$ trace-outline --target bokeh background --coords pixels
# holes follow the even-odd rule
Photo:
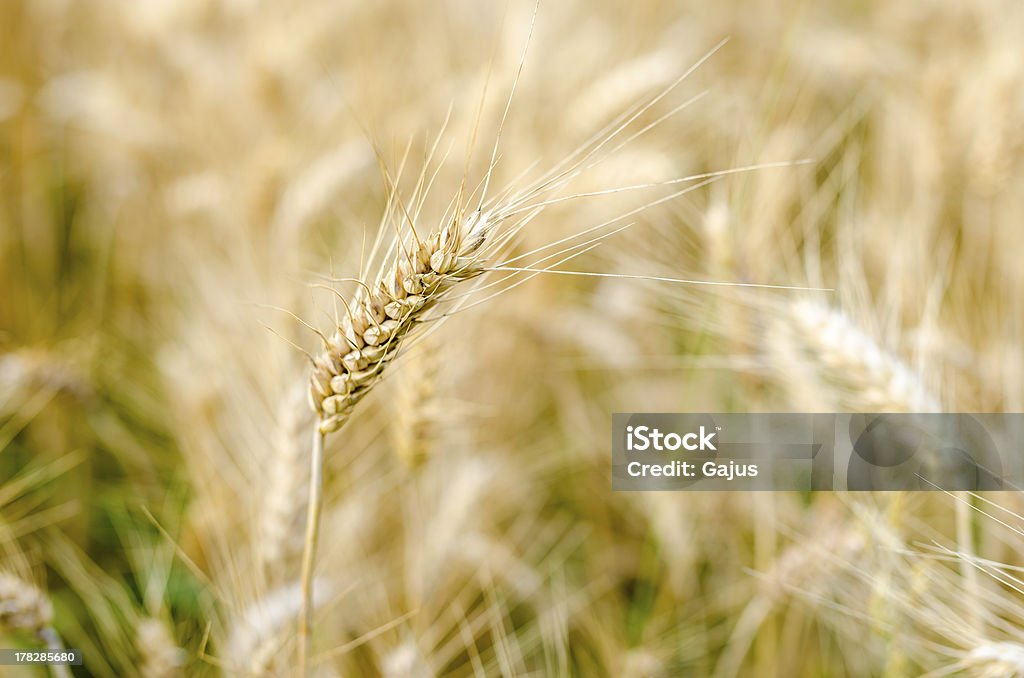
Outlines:
[[[422,333],[327,448],[327,503],[317,568],[315,676],[785,676],[1024,675],[1023,522],[1018,494],[612,493],[610,485],[610,416],[615,411],[1024,411],[1024,60],[1019,46],[1024,4],[1008,1],[541,2],[530,37],[533,3],[201,0],[4,0],[0,12],[0,564],[0,646],[34,648],[40,641],[10,615],[13,581],[51,601],[54,631],[86,656],[75,676],[288,675],[293,666],[311,415],[305,397],[308,351],[318,340],[297,318],[327,331],[335,313],[329,279],[361,275],[391,195],[415,196],[417,177],[432,176],[419,227],[433,229],[465,176],[480,181],[521,62],[524,66],[502,134],[494,187],[516,189],[555,165],[624,112],[660,96],[563,195],[652,183],[646,188],[561,201],[530,222],[510,254],[541,248],[623,214],[632,225],[565,267],[603,273],[834,288],[835,292],[759,291],[620,278],[539,275]],[[787,165],[731,174],[673,199],[674,178],[776,161]],[[728,42],[674,89],[665,90],[725,37]]]

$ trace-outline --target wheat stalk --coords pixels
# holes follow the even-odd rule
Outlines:
[[[312,614],[311,595],[313,564],[318,541],[323,481],[323,447],[326,434],[338,430],[348,419],[354,408],[380,380],[386,367],[395,357],[403,344],[429,312],[458,284],[474,278],[485,272],[484,246],[498,221],[490,218],[491,214],[479,208],[467,214],[458,206],[453,218],[421,242],[412,228],[412,242],[400,243],[386,272],[369,284],[363,284],[351,302],[345,301],[346,312],[332,336],[325,338],[323,350],[314,358],[308,391],[309,401],[319,419],[313,436],[309,506],[301,580],[303,601],[299,622],[299,648],[300,674],[305,674]]]
[[[314,358],[308,386],[309,402],[319,419],[313,435],[305,543],[301,574],[302,603],[299,619],[298,652],[300,675],[306,675],[312,611],[312,577],[322,508],[324,437],[344,426],[356,406],[382,378],[384,372],[419,325],[459,285],[490,271],[504,271],[508,278],[527,272],[526,280],[540,273],[587,276],[584,272],[552,270],[556,266],[575,257],[614,232],[609,227],[641,211],[684,194],[736,170],[689,176],[667,181],[559,196],[552,195],[599,162],[602,150],[667,95],[725,43],[715,47],[657,95],[621,115],[522,192],[508,191],[488,204],[488,189],[497,161],[502,132],[522,70],[525,48],[499,123],[487,171],[481,186],[469,195],[480,197],[476,209],[469,208],[465,196],[468,157],[462,184],[441,225],[422,240],[415,229],[420,206],[410,212],[401,204],[402,223],[409,225],[410,238],[397,237],[378,276],[371,281],[358,281],[359,289],[351,299],[341,297],[345,310],[331,336],[321,335],[323,349]],[[578,198],[639,190],[678,184],[692,184],[595,226],[500,263],[491,260],[519,230],[548,206]],[[608,150],[614,152],[664,119],[660,118]],[[560,247],[565,248],[531,262],[527,259],[542,251]],[[422,199],[425,173],[416,192]],[[581,244],[565,245],[586,237],[591,238]],[[538,8],[534,5],[530,36]],[[671,111],[678,112],[695,98]],[[394,183],[388,187],[396,194]]]

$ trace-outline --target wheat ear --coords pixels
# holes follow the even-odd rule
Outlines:
[[[260,507],[256,548],[257,558],[270,585],[275,586],[293,573],[286,572],[298,550],[296,530],[301,525],[308,493],[304,453],[307,449],[307,432],[314,418],[303,406],[305,391],[302,383],[296,383],[284,396],[278,405],[271,450],[267,463],[267,471],[264,477],[264,492]]]
[[[33,633],[50,651],[63,649],[62,642],[52,625],[53,613],[52,604],[40,589],[18,577],[7,573],[0,573],[0,632],[13,631],[23,631]],[[59,678],[70,678],[71,674],[65,665],[53,665],[52,669],[55,676]]]
[[[1018,676],[1024,676],[1024,648],[1021,644],[1010,642],[990,642],[979,645],[972,650],[963,662],[965,666],[977,671],[977,675],[985,677]]]
[[[150,617],[141,620],[136,629],[136,644],[141,658],[140,674],[148,678],[175,678],[182,675],[182,668],[185,662],[185,654],[182,648],[178,646],[169,628],[163,621]]]
[[[811,302],[799,302],[792,307],[791,315],[799,342],[835,386],[848,389],[848,405],[865,411],[935,413],[943,411],[941,401],[927,386],[914,369],[894,354],[888,351],[859,327],[844,312]],[[971,495],[967,492],[954,492],[957,541],[962,552],[973,556],[975,549],[971,526]],[[970,602],[968,623],[976,630],[980,625],[979,595],[980,583],[976,569],[964,560],[960,567]]]
[[[302,604],[302,594],[299,581],[287,583],[271,590],[244,608],[229,633],[225,647],[226,667],[232,674],[258,676],[277,675],[274,670],[275,661],[280,661],[289,636],[287,632]],[[330,582],[321,578],[314,581],[314,605],[320,605],[332,592]]]
[[[415,240],[407,251],[398,252],[390,269],[373,284],[362,287],[348,308],[333,336],[325,340],[325,349],[315,359],[308,392],[311,405],[319,417],[318,431],[325,435],[338,429],[345,423],[355,406],[379,380],[385,367],[396,355],[405,338],[430,309],[434,307],[454,285],[484,273],[483,260],[478,255],[490,229],[487,212],[475,211],[468,218],[454,219],[423,242]]]
[[[463,210],[455,210],[455,217],[422,241],[412,232],[412,242],[399,242],[388,269],[373,282],[362,286],[350,303],[346,301],[346,311],[334,333],[324,341],[324,349],[315,357],[308,390],[310,403],[318,417],[312,448],[309,501],[301,578],[302,608],[299,617],[299,667],[301,675],[306,675],[309,640],[312,626],[312,579],[322,506],[324,437],[344,425],[357,404],[380,379],[386,366],[394,359],[403,343],[429,311],[436,306],[455,285],[479,276],[485,271],[482,251],[493,226],[488,213],[478,209],[466,216]]]
[[[438,362],[434,342],[421,342],[403,360],[401,376],[393,395],[394,407],[394,424],[391,428],[391,442],[396,455],[407,471],[413,472],[420,468],[428,459],[432,450],[435,432],[434,427],[438,414],[436,403]]]
[[[814,302],[799,302],[791,307],[789,315],[793,323],[791,335],[820,370],[837,387],[844,390],[851,406],[862,411],[895,412],[941,412],[940,402],[927,388],[916,371],[895,355],[886,350],[842,312]]]

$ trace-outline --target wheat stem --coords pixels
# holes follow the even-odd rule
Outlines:
[[[976,555],[974,538],[971,523],[971,513],[973,509],[971,502],[971,493],[964,491],[955,492],[956,536],[959,551],[967,556],[960,561],[960,572],[964,579],[968,602],[968,617],[967,622],[972,630],[980,633],[982,629],[981,611],[978,604],[981,599],[980,584],[977,570],[973,564]]]
[[[48,651],[62,651],[64,648],[59,636],[53,627],[47,626],[39,631],[38,635],[45,645]],[[73,678],[69,668],[65,665],[61,664],[53,664],[50,667],[55,678]]]
[[[312,599],[313,589],[313,573],[316,551],[319,538],[319,526],[322,508],[323,482],[324,435],[318,425],[314,430],[312,443],[311,466],[307,520],[301,575],[301,604],[299,618],[298,651],[299,675],[304,677],[308,675],[308,659],[310,638],[312,626],[313,603]]]

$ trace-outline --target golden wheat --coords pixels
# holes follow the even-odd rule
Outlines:
[[[425,241],[420,241],[414,232],[412,242],[400,248],[387,272],[378,279],[363,286],[350,303],[346,303],[346,312],[333,335],[326,339],[324,350],[315,359],[308,392],[311,405],[320,418],[319,431],[324,434],[337,430],[348,418],[355,406],[380,379],[387,364],[393,360],[406,338],[429,310],[435,307],[454,286],[484,273],[485,263],[478,255],[489,234],[496,224],[489,221],[489,213],[476,210],[467,215],[460,209],[448,224],[430,234]]]
[[[842,404],[856,411],[897,412],[941,412],[940,402],[930,391],[916,371],[859,327],[843,312],[815,302],[798,302],[790,307],[786,331],[805,357],[843,400]]]
[[[13,574],[0,572],[0,633],[20,631],[32,634],[49,650],[62,650],[63,646],[60,638],[53,626],[53,607],[47,596],[36,586]],[[70,672],[65,665],[52,665],[52,672],[59,678],[70,678]]]
[[[0,629],[9,631],[14,630],[26,631],[39,636],[49,629],[53,619],[53,608],[47,597],[35,586],[11,574],[0,573]]]
[[[177,644],[170,630],[162,620],[151,618],[145,618],[140,620],[136,628],[136,644],[141,657],[140,674],[145,678],[174,678],[183,675],[183,668],[185,657],[185,653]]]

